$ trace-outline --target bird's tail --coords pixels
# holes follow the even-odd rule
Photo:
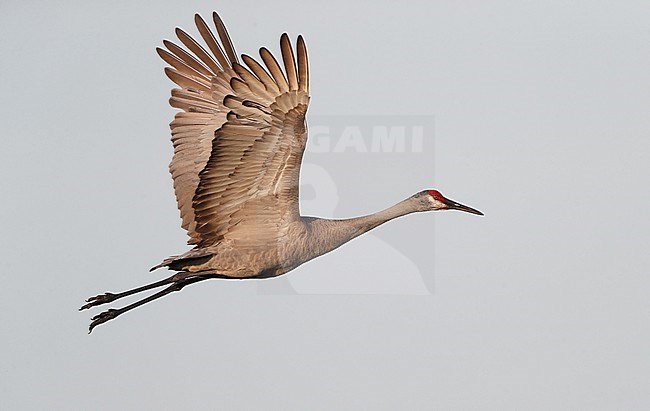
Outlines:
[[[172,256],[165,259],[160,263],[157,265],[152,267],[149,271],[151,272],[157,269],[164,267],[169,267],[171,263],[172,263],[180,256]]]
[[[166,267],[172,270],[183,271],[183,270],[194,271],[197,270],[192,269],[205,263],[213,257],[213,253],[204,249],[196,248],[183,254],[176,256],[171,256],[165,259],[159,264],[151,268],[150,271],[153,271],[159,268]]]

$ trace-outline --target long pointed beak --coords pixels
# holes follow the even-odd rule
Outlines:
[[[446,204],[449,209],[452,209],[466,212],[478,215],[484,215],[483,213],[477,210],[472,208],[448,199],[445,199],[444,203]]]

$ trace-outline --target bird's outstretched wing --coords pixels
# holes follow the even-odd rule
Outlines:
[[[168,77],[182,88],[172,91],[171,105],[185,111],[177,114],[171,125],[175,151],[170,167],[183,224],[190,237],[189,243],[207,246],[226,238],[264,244],[273,235],[281,235],[278,229],[299,216],[298,201],[299,168],[306,141],[305,115],[308,104],[308,65],[306,47],[301,36],[297,43],[297,62],[288,35],[283,34],[280,41],[284,72],[267,48],[260,49],[260,55],[266,69],[251,57],[243,55],[242,59],[248,69],[238,62],[224,25],[216,13],[213,17],[223,49],[200,16],[195,17],[197,27],[213,56],[182,30],[177,29],[177,35],[189,52],[169,42],[164,43],[171,53],[159,49],[160,56],[173,67],[165,69]]]
[[[190,237],[188,244],[196,244],[200,242],[200,236],[196,229],[195,213],[192,207],[192,201],[199,182],[199,174],[209,160],[215,131],[225,123],[228,110],[222,103],[225,96],[231,93],[230,81],[236,74],[232,69],[232,64],[237,62],[237,57],[224,25],[217,13],[213,13],[213,18],[221,43],[217,40],[202,17],[195,14],[195,22],[202,37],[212,54],[181,29],[177,27],[176,34],[187,50],[166,39],[163,43],[167,50],[157,47],[159,56],[172,67],[165,67],[165,74],[180,87],[172,90],[170,101],[171,106],[182,109],[170,124],[174,149],[174,154],[168,169],[172,175],[177,202],[182,221],[182,225]]]

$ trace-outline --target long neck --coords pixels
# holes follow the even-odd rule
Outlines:
[[[338,220],[343,224],[351,226],[355,228],[359,231],[357,236],[371,230],[384,223],[396,218],[419,211],[422,211],[419,206],[419,202],[414,197],[410,197],[386,209],[373,214],[360,217],[343,220]]]
[[[416,197],[410,197],[391,207],[373,214],[354,218],[338,220],[318,219],[312,220],[309,224],[311,227],[311,243],[314,247],[311,253],[315,256],[326,253],[392,219],[419,211],[423,211],[420,202]]]

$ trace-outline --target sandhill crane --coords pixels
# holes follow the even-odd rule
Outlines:
[[[436,190],[424,190],[378,213],[351,219],[333,220],[301,216],[299,210],[299,172],[307,137],[306,113],[309,101],[309,72],[306,46],[302,36],[298,36],[296,56],[286,32],[279,40],[284,71],[267,48],[261,48],[259,53],[264,66],[250,56],[242,55],[240,62],[221,18],[214,11],[213,18],[219,41],[201,16],[195,14],[195,23],[208,51],[179,27],[175,31],[185,49],[165,39],[165,49],[157,48],[158,55],[168,64],[164,72],[179,88],[172,89],[170,105],[181,110],[170,123],[174,153],[169,166],[182,223],[194,248],[180,255],[169,257],[150,270],[166,267],[177,272],[166,279],[120,293],[107,293],[90,298],[80,310],[111,302],[120,298],[167,285],[162,291],[119,309],[110,309],[92,318],[89,330],[126,312],[191,284],[211,278],[256,279],[279,276],[318,256],[333,250],[360,235],[394,218],[416,212],[452,209],[482,215],[479,211],[446,198]]]

